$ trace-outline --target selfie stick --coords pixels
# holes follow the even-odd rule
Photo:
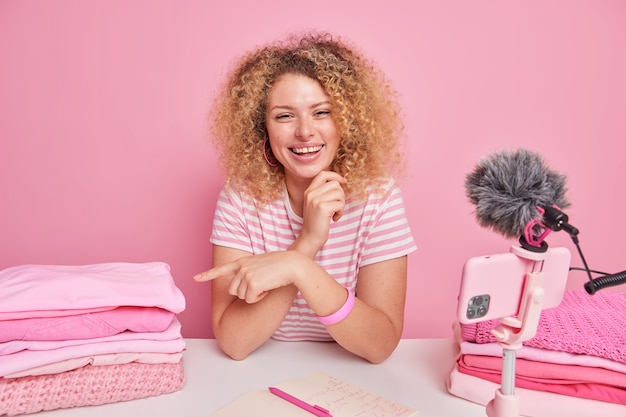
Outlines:
[[[487,404],[486,412],[489,417],[520,417],[520,400],[519,395],[515,393],[515,373],[516,351],[521,347],[523,342],[528,340],[535,336],[541,313],[544,299],[542,263],[549,255],[549,248],[542,252],[536,252],[517,246],[512,246],[511,251],[520,257],[532,260],[538,270],[527,273],[521,300],[518,318],[510,317],[503,318],[492,331],[498,342],[503,348],[502,364],[501,387],[496,391],[494,399]]]

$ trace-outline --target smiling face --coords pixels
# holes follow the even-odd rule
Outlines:
[[[277,160],[283,165],[288,188],[292,185],[305,188],[316,175],[329,168],[335,157],[339,146],[339,135],[337,127],[332,116],[332,104],[319,83],[315,80],[303,75],[295,74],[284,74],[275,82],[269,94],[266,115],[266,126],[272,151]]]

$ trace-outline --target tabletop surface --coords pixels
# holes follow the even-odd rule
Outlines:
[[[123,416],[140,415],[155,417],[166,416],[207,417],[213,412],[251,391],[267,388],[284,381],[321,371],[416,409],[419,417],[486,416],[485,407],[453,396],[447,392],[445,380],[453,365],[457,351],[452,339],[403,339],[390,358],[380,364],[371,364],[347,352],[335,343],[317,342],[280,342],[270,340],[243,361],[234,361],[222,353],[214,339],[186,339],[187,349],[184,356],[186,379],[183,389],[177,392],[148,398],[103,405],[50,411],[37,414],[42,417],[93,417],[117,415]]]

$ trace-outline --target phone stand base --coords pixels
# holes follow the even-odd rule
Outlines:
[[[500,389],[496,390],[494,398],[487,404],[486,411],[488,417],[520,417],[520,398],[518,394],[508,395],[504,395]]]

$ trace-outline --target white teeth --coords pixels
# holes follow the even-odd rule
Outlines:
[[[313,153],[316,152],[320,151],[322,148],[322,146],[316,146],[314,147],[308,147],[296,148],[292,148],[292,151],[297,154]]]

